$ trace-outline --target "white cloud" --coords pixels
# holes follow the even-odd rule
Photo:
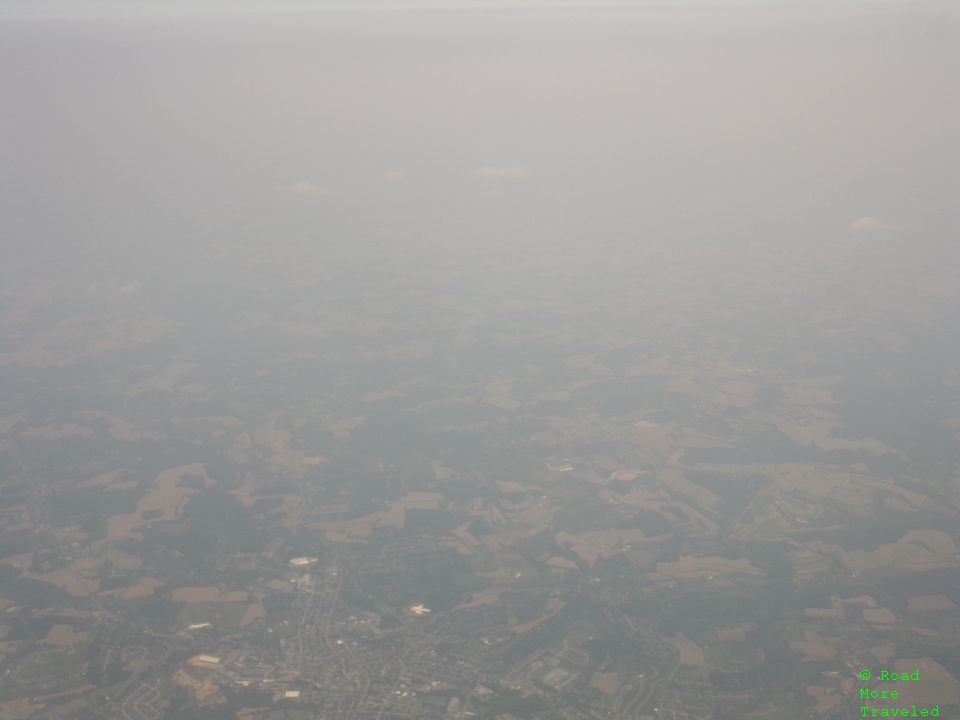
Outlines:
[[[871,233],[892,231],[897,229],[896,225],[871,216],[864,216],[854,221],[849,225],[848,230],[850,233],[862,235]]]
[[[521,179],[527,177],[527,173],[523,168],[516,166],[488,166],[481,167],[478,171],[479,176],[493,178],[506,178]]]
[[[292,193],[306,197],[322,197],[328,195],[328,189],[309,181],[304,180],[292,184],[286,187],[286,190]]]
[[[396,170],[387,170],[383,172],[382,178],[386,182],[393,183],[402,182],[407,178],[403,172]]]

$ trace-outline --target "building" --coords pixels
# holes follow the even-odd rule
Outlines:
[[[297,567],[301,567],[309,565],[313,563],[317,562],[318,558],[313,558],[304,556],[300,557],[293,558],[288,561],[290,566]]]

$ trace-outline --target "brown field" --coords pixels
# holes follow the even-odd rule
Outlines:
[[[351,435],[353,431],[366,424],[366,415],[357,417],[345,418],[333,421],[328,424],[328,428],[333,432],[336,439],[340,440],[345,439]]]
[[[825,638],[814,629],[809,627],[804,629],[803,633],[804,639],[800,641],[789,641],[789,646],[792,651],[802,656],[803,660],[816,661],[825,661],[832,660],[836,657],[836,653],[834,649]]]
[[[574,553],[590,568],[595,565],[601,554],[601,548],[575,535],[563,532],[560,532],[555,535],[557,544],[568,547]]]
[[[746,635],[757,626],[753,623],[743,623],[738,625],[719,628],[716,631],[719,641],[732,641],[741,642],[746,640]]]
[[[163,317],[115,317],[105,322],[102,317],[74,318],[63,320],[34,334],[19,346],[15,352],[0,356],[0,365],[15,365],[27,367],[61,367],[70,365],[82,358],[95,357],[126,348],[136,348],[163,337],[175,329],[175,324]]]
[[[156,590],[165,584],[157,578],[148,577],[139,579],[137,583],[121,590],[118,595],[124,599],[135,599],[148,597],[152,595]]]
[[[174,424],[187,430],[192,434],[198,434],[211,435],[218,438],[226,435],[228,431],[234,433],[240,430],[244,425],[243,421],[231,416],[202,416],[183,418],[179,417],[171,418]]]
[[[639,530],[599,530],[573,534],[564,532],[555,533],[555,540],[558,545],[568,547],[590,567],[594,565],[598,559],[612,557],[624,552],[629,558],[634,551],[634,546],[655,543],[658,539],[649,537]],[[641,547],[638,551],[640,555],[634,555],[632,559],[643,564],[649,561],[650,552]]]
[[[5,655],[12,655],[18,653],[21,648],[21,642],[0,641],[0,659]],[[4,717],[1,712],[0,717]]]
[[[653,548],[643,548],[637,549],[624,550],[622,554],[637,568],[643,568],[653,563],[657,555],[657,550]]]
[[[345,538],[347,542],[354,540],[364,540],[370,536],[379,523],[385,512],[375,512],[361,517],[349,520],[330,523],[320,523],[320,527],[327,531],[326,538],[334,543],[343,541],[334,538]]]
[[[4,434],[17,425],[20,420],[24,415],[24,413],[18,413],[18,414],[0,417],[0,434]]]
[[[432,464],[432,469],[435,480],[444,481],[456,476],[456,472],[451,468],[438,461],[434,461]]]
[[[255,445],[263,450],[269,451],[272,463],[295,477],[302,476],[308,466],[326,463],[327,459],[321,456],[309,456],[302,450],[298,450],[293,447],[294,439],[291,431],[277,427],[281,417],[281,413],[273,413],[265,424],[254,432],[253,439]]]
[[[439,510],[443,499],[443,494],[436,492],[428,492],[416,491],[408,493],[400,499],[399,504],[406,509]]]
[[[405,509],[402,504],[396,503],[386,511],[382,513],[376,527],[393,527],[399,529],[405,528],[406,514]]]
[[[468,609],[485,605],[496,605],[500,600],[500,593],[496,590],[483,590],[472,594],[470,600],[455,607],[455,609]]]
[[[145,440],[158,440],[164,437],[163,433],[140,429],[135,429],[125,421],[111,416],[107,416],[110,423],[110,433],[111,437],[117,440],[125,442],[137,442]]]
[[[33,553],[24,553],[21,554],[0,558],[0,565],[9,565],[18,567],[25,571],[29,571],[33,563]]]
[[[678,521],[675,516],[664,510],[666,507],[683,514],[687,519],[681,524],[691,532],[708,536],[715,535],[719,528],[718,524],[684,502],[651,497],[651,491],[641,488],[635,488],[624,495],[615,497],[619,502],[657,512],[672,524],[677,525]]]
[[[142,382],[130,386],[130,393],[135,396],[152,391],[168,392],[176,388],[183,378],[189,375],[199,367],[195,364],[186,362],[175,362],[165,367],[152,377]]]
[[[266,617],[266,613],[264,605],[258,602],[248,606],[241,622],[241,626],[246,626],[259,619],[262,619]]]
[[[223,591],[219,588],[214,586],[192,586],[175,589],[172,594],[172,602],[181,602],[190,604],[203,603],[215,603],[246,602],[249,594],[245,591]]]
[[[805,616],[814,619],[837,620],[842,620],[845,616],[841,608],[832,607],[830,608],[805,608],[804,611]]]
[[[669,640],[679,652],[679,664],[701,666],[705,664],[705,658],[703,649],[682,633],[679,633],[673,638]]]
[[[925,612],[948,611],[957,608],[956,604],[952,602],[948,596],[944,594],[936,594],[934,595],[926,595],[911,597],[908,601],[908,609],[912,612]]]
[[[172,594],[172,602],[199,603],[210,603],[218,601],[221,593],[219,587],[210,586],[202,587],[197,586],[193,587],[186,587],[175,589]]]
[[[656,567],[658,573],[677,579],[706,578],[731,574],[738,574],[756,576],[763,575],[760,570],[745,559],[736,560],[727,558],[709,556],[705,557],[681,556],[678,561],[658,563]]]
[[[6,720],[24,720],[45,707],[45,704],[35,702],[33,698],[22,698],[3,702],[0,702],[0,716]]]
[[[101,558],[78,558],[67,567],[46,573],[36,575],[29,573],[25,573],[25,577],[50,583],[65,590],[70,595],[80,597],[95,593],[99,590],[100,580],[95,576],[103,562]]]
[[[470,547],[476,547],[481,544],[480,540],[470,533],[468,529],[469,522],[454,529],[453,533],[461,542]]]
[[[882,545],[871,551],[858,551],[842,554],[842,562],[850,569],[856,571],[867,571],[887,566],[915,571],[939,569],[953,569],[959,566],[954,558],[957,548],[950,536],[941,531],[927,530],[916,530],[908,533],[894,543]]]
[[[86,639],[87,633],[79,633],[74,630],[72,626],[63,624],[57,624],[52,627],[45,638],[45,642],[55,645],[71,645]]]
[[[865,608],[862,612],[865,621],[872,624],[888,624],[898,622],[895,615],[889,608]]]
[[[677,468],[668,468],[659,473],[658,480],[671,490],[679,492],[695,501],[701,506],[705,506],[709,509],[714,509],[720,502],[720,498],[707,489],[684,478],[681,471]]]
[[[317,527],[325,531],[325,537],[329,542],[346,543],[366,540],[378,527],[391,527],[402,529],[405,525],[405,510],[438,510],[442,507],[443,495],[435,492],[410,492],[385,511],[379,511],[349,520],[317,523]]]
[[[112,540],[121,540],[134,537],[134,529],[148,524],[173,520],[178,518],[188,498],[200,491],[193,489],[179,487],[180,480],[186,475],[198,475],[202,477],[207,488],[215,484],[207,473],[206,466],[200,463],[193,463],[161,472],[155,480],[157,487],[140,500],[134,513],[115,515],[109,519],[107,539]],[[144,519],[143,514],[148,512],[160,512],[156,518]]]
[[[104,557],[112,565],[122,570],[129,571],[139,570],[143,564],[143,558],[123,552],[115,548],[111,548],[107,552]]]
[[[710,401],[714,404],[726,406],[739,407],[747,407],[755,403],[755,394],[762,386],[761,384],[739,381],[729,381],[719,386],[715,391]]]
[[[661,425],[642,420],[635,423],[630,434],[630,443],[646,450],[665,451],[674,446],[675,440],[676,423]]]
[[[616,695],[619,690],[620,685],[618,672],[594,672],[590,681],[590,686],[602,693],[609,695]]]
[[[843,702],[844,696],[838,689],[815,686],[807,687],[807,694],[814,699],[815,703],[814,711],[819,715],[825,714],[830,710]]]
[[[560,570],[577,570],[577,564],[569,559],[559,556],[554,556],[547,559],[546,563],[549,567]]]
[[[194,692],[197,703],[202,703],[216,695],[220,691],[220,687],[216,684],[209,680]]]
[[[240,486],[230,491],[230,494],[234,496],[243,506],[249,508],[254,506],[260,500],[264,498],[261,496],[256,496],[255,494],[259,487],[252,475],[247,475]]]
[[[528,633],[555,615],[565,606],[565,602],[557,598],[552,598],[547,601],[544,614],[539,618],[533,620],[510,628],[518,635],[523,635]]]
[[[55,614],[56,617],[72,619],[87,620],[97,620],[99,616],[99,612],[92,610],[84,610],[73,608],[63,608],[57,610]]]
[[[372,392],[364,393],[361,397],[361,402],[367,403],[372,402],[378,402],[387,399],[404,397],[405,393],[397,389],[394,389],[377,392]]]
[[[72,437],[92,437],[96,432],[91,428],[71,423],[67,423],[60,425],[52,425],[27,429],[23,430],[18,433],[20,437],[39,438],[53,440],[57,440]]]
[[[237,720],[268,720],[271,713],[271,707],[241,707],[237,713]]]
[[[886,644],[877,645],[869,648],[870,653],[881,663],[887,663],[891,658],[895,656],[895,646],[891,643],[884,643]]]
[[[174,683],[179,686],[190,690],[194,695],[196,701],[201,702],[215,695],[221,689],[209,679],[201,679],[193,677],[181,668],[177,670],[171,678]]]
[[[452,549],[464,556],[472,556],[476,550],[472,547],[458,540],[450,538],[439,539],[440,544],[444,547],[447,547]]]
[[[935,705],[953,705],[960,704],[960,684],[947,669],[929,657],[920,659],[899,659],[894,661],[894,666],[897,672],[910,672],[919,668],[920,681],[915,683],[911,682],[878,683],[878,687],[885,686],[889,689],[901,690],[901,704],[907,706],[913,704],[930,706]]]

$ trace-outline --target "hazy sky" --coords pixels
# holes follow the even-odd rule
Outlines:
[[[506,7],[678,7],[714,6],[721,7],[752,6],[826,6],[849,5],[865,7],[893,7],[905,3],[901,0],[771,0],[276,0],[272,3],[261,0],[4,0],[0,5],[0,17],[146,17],[244,13],[324,11],[328,10],[438,8],[448,9]],[[944,0],[926,0],[927,5],[938,4],[946,9],[952,4]]]
[[[0,23],[0,299],[10,340],[83,309],[98,327],[120,306],[149,316],[190,319],[181,347],[202,346],[226,363],[269,356],[270,328],[293,317],[322,318],[333,307],[375,344],[379,327],[411,328],[449,348],[472,326],[511,327],[518,306],[536,323],[542,306],[556,309],[532,345],[591,329],[595,336],[674,347],[679,332],[693,350],[715,338],[747,359],[756,351],[776,365],[814,349],[829,371],[860,376],[865,363],[903,369],[903,398],[925,398],[936,392],[923,387],[960,353],[955,268],[960,266],[958,153],[960,40],[956,11],[925,3],[812,5],[798,2],[747,6],[453,10],[23,20]],[[446,320],[430,302],[452,297]],[[249,324],[263,328],[263,339],[248,335]],[[883,337],[898,349],[877,351]]]
[[[853,234],[868,235],[896,226],[912,242],[950,248],[956,220],[959,40],[955,12],[916,2],[872,7],[796,3],[744,7],[370,12],[187,18],[181,20],[12,22],[0,25],[0,88],[6,103],[0,126],[0,230],[8,245],[149,248],[216,238],[283,238],[342,229],[366,237],[417,237],[460,246],[512,234],[514,249],[560,241],[651,243],[670,238],[713,245],[815,248]]]

